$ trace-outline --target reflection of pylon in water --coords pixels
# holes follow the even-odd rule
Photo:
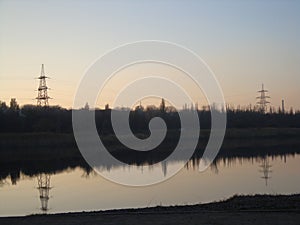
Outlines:
[[[268,186],[268,180],[271,178],[270,173],[272,172],[271,169],[272,165],[270,165],[268,157],[264,157],[262,160],[262,164],[260,166],[262,169],[259,171],[263,173],[263,176],[261,178],[265,180],[265,185]]]
[[[49,192],[51,188],[50,185],[50,175],[46,174],[39,174],[37,177],[38,184],[38,188],[40,197],[41,205],[41,209],[44,213],[45,212],[49,209],[48,208]]]
[[[161,163],[162,167],[162,170],[165,177],[167,174],[167,162],[166,161],[162,161]]]

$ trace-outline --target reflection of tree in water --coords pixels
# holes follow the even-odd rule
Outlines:
[[[218,164],[217,161],[213,161],[211,165],[210,166],[211,170],[216,174],[220,173],[219,172]]]
[[[19,180],[23,177],[32,177],[36,178],[38,175],[43,173],[48,174],[54,174],[61,173],[65,171],[71,171],[77,169],[83,169],[84,172],[82,176],[87,178],[91,175],[96,174],[90,166],[81,158],[74,158],[76,159],[64,160],[49,160],[41,162],[42,161],[22,161],[14,164],[8,163],[0,163],[0,182],[6,179],[10,179],[12,184],[16,185]],[[286,162],[286,157],[294,157],[300,153],[300,150],[290,150],[288,151],[280,149],[276,150],[276,149],[271,150],[265,149],[259,150],[247,150],[249,151],[241,150],[242,151],[236,150],[229,152],[224,152],[220,151],[217,157],[211,165],[212,172],[218,173],[222,166],[231,167],[237,164],[241,165],[246,162],[254,164],[257,160],[260,164],[260,159],[265,157],[267,155],[270,157],[275,158],[279,157],[282,161]],[[195,170],[199,169],[199,165],[202,155],[194,155],[184,167],[188,170]],[[118,168],[118,165],[103,162],[105,163],[97,166],[100,171],[104,170],[109,172],[112,169]],[[145,166],[151,170],[154,165],[152,161],[139,161],[134,165]],[[161,162],[162,171],[166,175],[168,171],[168,165]],[[167,163],[179,162],[182,159],[179,158]]]
[[[268,186],[268,181],[271,177],[270,174],[272,171],[271,169],[272,165],[270,165],[269,158],[268,156],[264,156],[262,159],[262,161],[260,166],[262,169],[258,170],[263,174],[261,178],[265,180],[265,185]]]
[[[85,178],[89,178],[92,176],[90,175],[97,176],[98,174],[98,173],[90,167],[85,169],[84,169],[82,174],[81,177]]]
[[[41,209],[45,214],[48,210],[49,193],[51,188],[50,185],[50,181],[51,175],[42,173],[37,175],[38,188],[37,188],[39,191],[39,195],[41,203]]]
[[[262,177],[265,181],[267,187],[268,183],[268,180],[271,178],[270,173],[274,172],[271,169],[272,165],[270,165],[269,156],[270,155],[262,155],[258,157],[260,158],[254,157],[218,157],[214,160],[210,166],[210,169],[216,174],[220,173],[219,172],[219,166],[222,165],[228,167],[235,166],[238,162],[241,166],[245,161],[252,162],[253,165],[255,161],[259,160],[261,169],[258,171],[262,172]],[[199,165],[200,159],[198,158],[193,158],[184,166],[187,170],[191,169],[196,170],[194,169],[199,169]],[[295,156],[295,154],[287,154],[283,155],[272,155],[272,157],[278,157],[285,162],[286,162],[286,157],[289,156]]]
[[[21,172],[19,171],[14,171],[10,173],[10,176],[12,185],[16,185],[18,180],[19,180],[21,176]]]
[[[4,187],[3,186],[8,184],[9,183],[5,180],[0,180],[0,187]]]
[[[167,162],[166,161],[162,161],[161,163],[162,169],[162,171],[165,177],[167,174]]]

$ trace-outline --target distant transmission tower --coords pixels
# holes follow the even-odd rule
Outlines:
[[[263,113],[265,113],[267,110],[267,104],[271,103],[267,100],[267,99],[271,98],[265,94],[269,91],[264,89],[264,84],[262,84],[262,89],[259,91],[258,91],[260,94],[261,95],[257,97],[258,101],[257,103],[259,106],[260,111]]]
[[[37,101],[37,106],[48,106],[49,104],[48,99],[50,99],[50,97],[48,95],[47,90],[49,89],[46,84],[46,79],[50,77],[45,76],[44,68],[44,64],[42,64],[41,71],[41,75],[37,78],[40,80],[39,83],[38,92],[38,96],[36,97]]]
[[[46,174],[39,174],[37,177],[38,185],[39,195],[41,203],[41,209],[43,212],[47,212],[48,208],[49,194],[51,188],[50,185],[50,175]]]

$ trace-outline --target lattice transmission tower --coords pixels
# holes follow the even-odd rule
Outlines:
[[[271,97],[267,95],[268,90],[265,90],[264,88],[264,84],[262,84],[262,89],[257,92],[260,93],[260,96],[257,97],[258,101],[257,103],[259,107],[259,110],[263,113],[265,113],[267,110],[267,106],[270,102],[267,100]]]
[[[37,177],[38,184],[39,196],[41,203],[41,209],[43,212],[47,212],[48,210],[48,202],[50,197],[49,196],[50,188],[51,190],[50,183],[50,175],[48,174],[39,174]]]
[[[41,72],[40,76],[36,79],[39,79],[39,86],[37,92],[38,90],[38,96],[36,97],[37,101],[37,106],[48,106],[49,104],[49,103],[48,99],[52,99],[48,96],[48,90],[49,88],[47,87],[46,80],[48,78],[50,78],[45,75],[44,69],[44,65],[43,63],[41,68]]]

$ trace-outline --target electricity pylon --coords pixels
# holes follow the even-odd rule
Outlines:
[[[47,92],[49,88],[47,87],[46,83],[46,79],[50,77],[48,77],[46,76],[44,70],[44,64],[42,64],[41,71],[41,75],[36,79],[39,79],[38,95],[36,98],[37,100],[37,106],[48,106],[49,104],[48,99],[50,99],[49,95],[48,97],[48,92]]]
[[[262,84],[262,89],[259,91],[258,91],[260,94],[261,95],[257,97],[258,101],[257,103],[259,106],[259,110],[263,113],[265,113],[267,110],[267,104],[271,103],[267,100],[267,99],[271,98],[265,94],[269,91],[264,89],[264,84]]]

